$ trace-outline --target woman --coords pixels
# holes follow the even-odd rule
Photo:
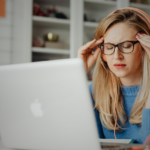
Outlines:
[[[138,9],[129,7],[117,10],[109,15],[100,22],[96,30],[95,35],[95,39],[87,43],[79,48],[78,53],[79,58],[83,59],[85,67],[87,73],[93,66],[96,63],[93,76],[93,83],[89,86],[94,107],[98,130],[100,138],[104,138],[111,139],[115,138],[122,139],[134,139],[134,142],[140,143],[144,143],[145,140],[150,133],[150,79],[150,19],[148,15],[142,11]],[[93,48],[96,48],[94,55],[92,52]]]

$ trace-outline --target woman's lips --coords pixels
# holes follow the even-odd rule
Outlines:
[[[126,65],[124,64],[114,64],[114,67],[118,69],[124,68]]]

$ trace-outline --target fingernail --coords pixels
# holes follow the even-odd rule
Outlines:
[[[139,36],[145,33],[141,32],[138,32],[138,34]]]
[[[140,39],[140,37],[137,33],[136,38]]]
[[[144,32],[137,32],[140,34],[144,34]]]

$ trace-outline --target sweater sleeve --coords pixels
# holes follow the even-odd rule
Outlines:
[[[148,136],[149,134],[150,136],[150,109],[143,108],[142,115],[142,124],[141,128],[139,132],[139,134],[137,138],[136,140],[135,138],[135,142],[142,144],[143,144]]]
[[[95,107],[94,112],[95,116],[98,130],[99,138],[104,138],[104,136],[101,123],[99,115],[99,112]],[[92,84],[90,84],[89,87],[91,98],[93,105],[94,108],[95,104],[95,103],[93,99],[92,92]]]

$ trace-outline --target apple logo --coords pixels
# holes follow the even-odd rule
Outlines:
[[[32,114],[36,117],[41,117],[45,114],[44,113],[41,107],[41,103],[37,100],[39,99],[34,99],[36,100],[32,103],[31,103],[30,107]]]

